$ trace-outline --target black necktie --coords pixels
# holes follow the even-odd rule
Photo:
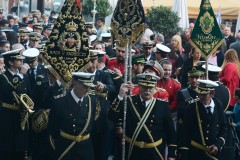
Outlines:
[[[146,106],[146,101],[142,101],[142,104],[145,108]]]
[[[34,72],[35,68],[31,68],[30,79],[30,83],[32,87],[35,85],[35,73]]]
[[[80,106],[82,105],[82,101],[80,99],[78,102],[79,107]]]
[[[211,106],[207,106],[209,107],[206,107],[209,117],[210,116],[212,115],[211,108]]]

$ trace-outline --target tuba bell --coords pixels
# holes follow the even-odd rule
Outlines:
[[[32,119],[32,129],[37,133],[38,133],[46,129],[48,125],[48,119],[49,121],[48,117],[50,110],[51,109],[42,109],[33,114]]]

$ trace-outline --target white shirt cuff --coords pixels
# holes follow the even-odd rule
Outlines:
[[[121,102],[123,99],[124,98],[118,95],[118,98]]]

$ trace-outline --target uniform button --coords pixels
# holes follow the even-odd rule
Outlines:
[[[206,132],[209,133],[209,131]]]
[[[75,118],[73,120],[75,123]]]
[[[153,120],[150,121],[153,122]]]
[[[75,127],[75,124],[73,124],[73,127]]]
[[[219,127],[219,125],[216,126]]]
[[[75,130],[72,131],[75,132]]]
[[[72,114],[69,114],[69,116],[72,116]]]
[[[208,128],[210,125],[207,125]]]
[[[206,140],[208,140],[208,137],[206,137]]]

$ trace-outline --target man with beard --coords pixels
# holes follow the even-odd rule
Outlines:
[[[94,34],[95,33],[94,29],[93,22],[85,22],[86,32],[87,30],[87,35],[90,36]]]
[[[157,76],[150,74],[138,74],[139,81],[138,85],[140,89],[140,94],[132,96],[127,96],[126,134],[125,138],[126,142],[126,158],[129,160],[144,160],[148,159],[155,160],[160,160],[164,159],[165,155],[165,148],[168,144],[168,160],[174,160],[176,147],[175,142],[176,135],[174,128],[173,122],[171,118],[171,114],[169,108],[168,103],[160,100],[153,97],[154,88],[156,87],[157,82],[160,78]],[[122,84],[119,91],[118,98],[115,99],[109,111],[109,117],[115,124],[122,123],[123,116],[124,110],[124,103],[123,99],[129,91],[133,88],[133,84],[131,82],[127,82]]]
[[[143,57],[147,60],[145,61],[155,60],[156,58],[154,54],[152,54],[152,50],[154,42],[149,40],[141,42],[141,44],[143,48],[142,49],[144,56]]]
[[[194,103],[197,99],[198,101],[197,92],[197,85],[198,87],[197,80],[199,79],[203,79],[205,74],[204,69],[200,67],[197,67],[193,66],[195,67],[190,67],[188,70],[188,78],[189,86],[177,92],[177,107],[176,105],[177,111],[177,139],[178,145],[182,135],[182,126],[184,122],[184,115],[187,109],[187,106],[192,103]]]
[[[103,160],[107,159],[108,154],[107,156],[106,150],[109,149],[107,146],[112,144],[107,144],[108,140],[108,134],[111,128],[109,128],[108,113],[110,103],[108,99],[108,95],[111,95],[115,93],[115,88],[113,82],[109,73],[102,70],[97,70],[98,57],[98,53],[102,53],[101,52],[100,50],[90,50],[90,62],[87,72],[95,74],[94,78],[93,83],[95,87],[90,89],[90,92],[94,92],[96,96],[96,112],[93,131],[91,134],[93,144],[95,159],[98,160]]]
[[[124,63],[126,54],[125,51],[125,47],[124,47],[120,45],[119,44],[116,48],[116,57],[112,58],[108,61],[108,66],[107,64],[108,69],[112,70],[113,71],[120,77],[122,77],[124,73]]]
[[[19,32],[19,37],[20,43],[24,46],[25,50],[28,49],[29,43],[29,39],[28,34],[31,32],[26,29],[20,29]]]

